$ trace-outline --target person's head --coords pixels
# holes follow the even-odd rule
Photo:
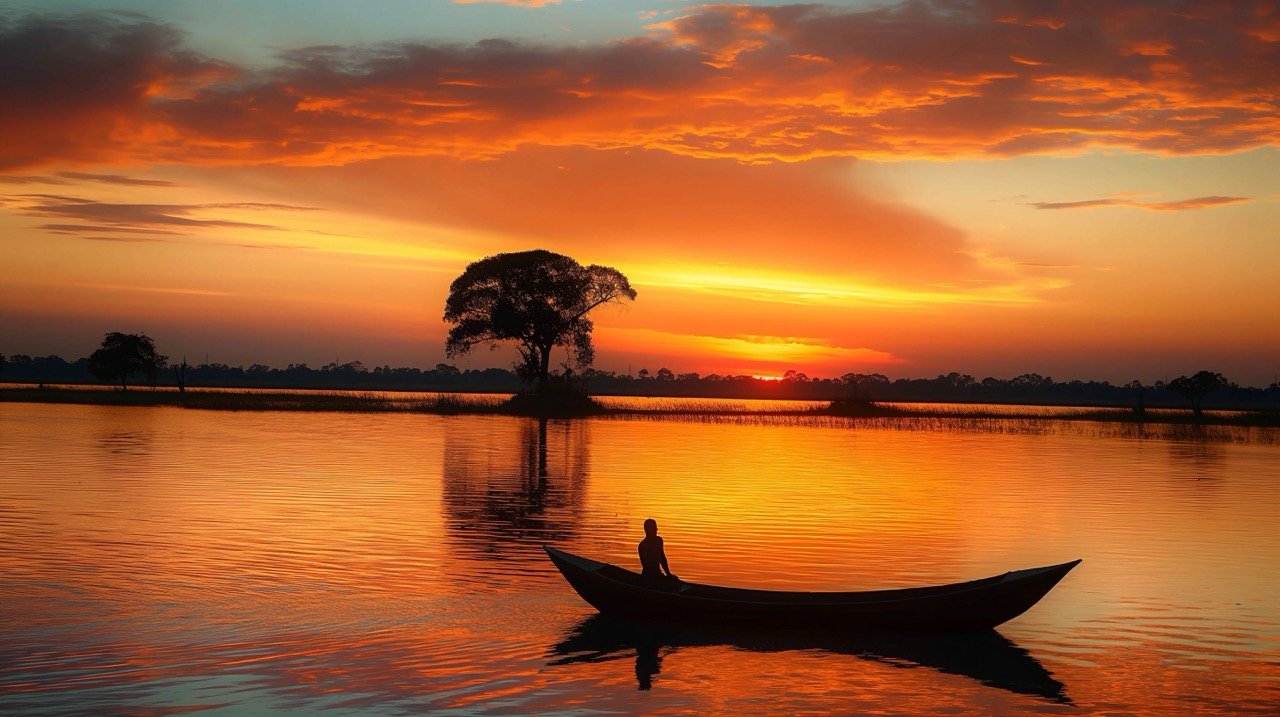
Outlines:
[[[658,527],[655,519],[649,518],[644,521],[643,526],[646,536],[653,536],[657,534]]]

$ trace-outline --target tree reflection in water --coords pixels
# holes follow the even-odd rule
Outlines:
[[[518,558],[541,566],[546,562],[540,546],[573,538],[581,520],[589,460],[589,421],[514,420],[494,418],[487,434],[477,435],[473,421],[458,427],[446,421],[443,457],[442,496],[448,538],[464,551],[503,559]]]
[[[1198,480],[1215,479],[1222,478],[1227,461],[1227,448],[1223,443],[1209,441],[1201,438],[1195,439],[1169,442],[1169,451],[1174,463],[1185,471],[1182,475]]]
[[[1061,704],[1072,704],[1063,685],[1028,652],[994,630],[976,633],[935,635],[883,635],[837,636],[828,631],[724,626],[691,626],[651,623],[595,614],[574,625],[563,640],[550,648],[551,665],[606,662],[635,656],[635,670],[639,690],[651,689],[654,676],[660,673],[662,656],[683,648],[721,646],[758,652],[776,652],[796,650],[824,650],[832,653],[849,655],[896,667],[927,667],[944,673],[967,677],[984,685]]]

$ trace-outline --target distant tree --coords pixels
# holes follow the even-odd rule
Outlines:
[[[1124,389],[1133,390],[1136,394],[1136,402],[1134,408],[1134,413],[1140,416],[1145,414],[1145,396],[1147,388],[1140,380],[1136,379],[1124,385]]]
[[[610,267],[592,265],[584,267],[572,258],[544,250],[497,254],[473,263],[451,284],[443,318],[452,325],[446,343],[446,355],[451,358],[468,352],[478,343],[516,342],[522,361],[516,368],[522,377],[536,382],[539,392],[547,391],[551,351],[558,346],[565,347],[580,368],[589,367],[595,357],[591,337],[593,325],[587,314],[601,305],[635,299],[636,292],[622,273]]]
[[[360,360],[353,361],[341,364],[334,362],[322,367],[321,371],[347,375],[360,374],[367,373],[367,369]]]
[[[1194,415],[1198,417],[1202,412],[1201,404],[1205,396],[1211,392],[1229,387],[1230,383],[1222,374],[1208,371],[1200,371],[1190,377],[1180,376],[1168,382],[1167,388],[1187,399],[1191,405]]]
[[[1050,387],[1054,383],[1051,378],[1042,376],[1036,373],[1027,373],[1015,377],[1010,380],[1010,384],[1017,388],[1034,388],[1038,389]]]
[[[878,373],[868,374],[851,372],[843,374],[837,381],[847,387],[844,400],[867,404],[872,400],[873,387],[880,388],[889,386],[890,382],[887,376]]]
[[[656,379],[667,381],[674,380],[675,374],[669,368],[663,367],[656,372]]]
[[[176,385],[180,393],[185,393],[187,382],[187,377],[189,366],[184,356],[180,364],[173,367]]]
[[[130,376],[140,372],[146,375],[149,382],[154,382],[157,374],[166,365],[167,357],[158,353],[152,339],[144,334],[126,334],[118,332],[105,334],[101,347],[90,356],[88,365],[90,373],[100,380],[111,381],[119,380],[123,389],[127,391],[127,382]]]
[[[973,386],[977,383],[975,378],[971,375],[965,374],[961,374],[958,372],[952,372],[946,375],[940,375],[936,380],[941,384],[957,389],[966,389]]]
[[[877,373],[872,374],[854,373],[845,373],[839,378],[840,382],[848,384],[867,384],[888,385],[891,383],[888,377],[883,374]]]
[[[638,377],[643,380],[648,378],[651,374],[647,368],[641,368],[638,373]]]

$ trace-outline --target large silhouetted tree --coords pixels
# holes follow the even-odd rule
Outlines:
[[[473,263],[451,284],[443,318],[452,325],[446,343],[446,354],[450,357],[468,353],[476,344],[510,342],[516,343],[522,360],[516,369],[524,379],[536,382],[539,393],[545,393],[549,382],[550,355],[555,346],[565,347],[579,367],[590,366],[595,355],[591,337],[593,324],[586,314],[601,305],[635,299],[636,293],[625,276],[614,268],[594,265],[584,267],[572,258],[544,250],[497,254]]]
[[[126,334],[118,332],[113,332],[105,335],[102,346],[89,357],[88,366],[90,373],[101,380],[113,382],[119,380],[123,389],[127,391],[127,382],[130,376],[142,372],[153,382],[157,372],[165,366],[168,357],[158,354],[152,339],[144,334]]]
[[[1189,401],[1194,413],[1197,417],[1201,415],[1201,405],[1204,397],[1214,391],[1229,387],[1230,383],[1222,374],[1208,371],[1200,371],[1190,377],[1180,376],[1170,381],[1167,385],[1168,389],[1181,395]]]

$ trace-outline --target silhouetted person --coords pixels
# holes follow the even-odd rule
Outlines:
[[[653,578],[677,579],[669,567],[663,544],[663,539],[657,535],[657,524],[654,519],[650,518],[645,520],[643,525],[646,536],[638,545],[638,552],[642,567],[642,575]]]

